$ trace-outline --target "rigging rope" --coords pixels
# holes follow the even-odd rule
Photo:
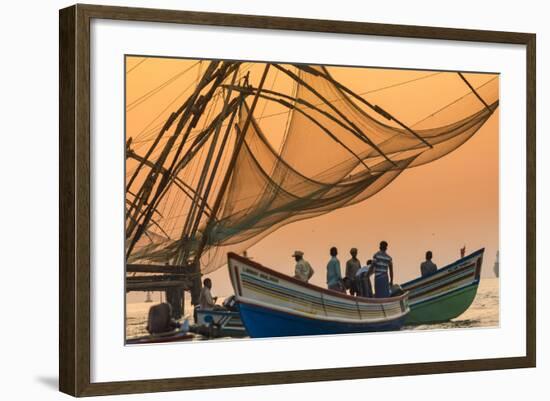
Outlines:
[[[132,110],[136,107],[168,86],[184,75],[198,64],[197,62],[167,80],[158,86],[152,89],[136,99],[126,105],[126,111],[128,112]]]
[[[133,71],[142,64],[149,59],[146,57],[145,57],[128,70],[126,71],[126,75],[130,74]]]

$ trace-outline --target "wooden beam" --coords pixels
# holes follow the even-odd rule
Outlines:
[[[250,125],[253,113],[260,97],[259,96],[265,82],[271,64],[267,63],[260,80],[257,91],[255,95],[246,120],[243,126],[242,133],[237,139],[233,151],[232,157],[229,162],[228,168],[221,184],[214,204],[212,208],[211,216],[206,226],[205,232],[202,237],[200,245],[196,255],[201,255],[208,241],[209,230],[212,226],[219,210],[221,206],[221,202],[224,196],[238,158],[239,152],[244,142],[247,130]]]
[[[485,107],[492,115],[493,111],[490,107],[469,82],[464,76],[461,72],[457,72],[457,73],[460,77],[475,95]]]
[[[154,265],[132,264],[126,264],[126,273],[155,273],[178,274],[186,274],[192,272],[192,266],[183,266],[161,265]]]
[[[157,282],[139,282],[141,283],[133,282],[126,282],[126,292],[137,291],[164,291],[171,288],[181,288],[185,290],[190,290],[191,288],[190,282],[186,281],[161,281]]]

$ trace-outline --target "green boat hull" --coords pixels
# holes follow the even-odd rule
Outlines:
[[[410,305],[410,312],[405,323],[411,325],[434,323],[439,323],[448,321],[459,316],[467,310],[475,298],[478,287],[478,282],[477,284],[445,294],[440,297],[414,305]]]

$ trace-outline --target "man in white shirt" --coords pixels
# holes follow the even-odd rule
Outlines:
[[[206,278],[203,282],[203,287],[200,292],[199,301],[200,309],[207,310],[214,309],[216,306],[217,297],[212,297],[211,293],[212,283],[210,279]]]

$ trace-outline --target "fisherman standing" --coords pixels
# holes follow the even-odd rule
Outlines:
[[[386,253],[388,245],[386,241],[380,241],[379,251],[374,254],[373,258],[373,262],[375,278],[375,298],[385,298],[390,296],[390,286],[393,285],[393,267],[392,258]]]
[[[436,272],[437,270],[437,265],[431,261],[433,256],[431,251],[427,251],[425,255],[426,260],[425,261],[421,263],[420,268],[422,277],[428,276]]]
[[[363,297],[372,297],[373,293],[372,288],[370,281],[370,278],[373,272],[372,267],[372,260],[369,259],[366,264],[366,266],[361,267],[356,273],[355,279],[356,279],[358,294],[356,295]]]
[[[358,290],[358,281],[356,275],[357,271],[361,268],[361,264],[357,257],[358,252],[357,248],[351,248],[350,252],[351,258],[346,263],[346,268],[345,277],[349,280],[350,288],[350,295],[358,295],[359,291]]]
[[[314,271],[309,262],[303,259],[304,252],[297,250],[293,253],[292,257],[294,257],[296,262],[295,271],[295,277],[299,280],[307,283],[314,273]]]
[[[331,247],[330,252],[331,258],[327,265],[327,285],[329,289],[341,292],[346,292],[342,283],[341,268],[340,263],[336,256],[338,252],[336,247]]]

